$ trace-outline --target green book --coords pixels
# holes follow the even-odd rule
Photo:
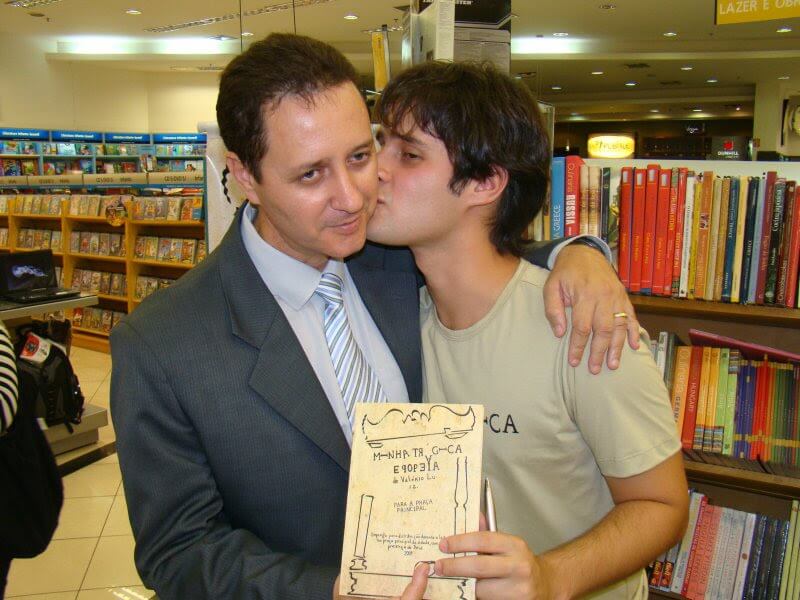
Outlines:
[[[738,378],[741,356],[739,350],[730,349],[727,378],[727,390],[725,410],[725,419],[723,433],[722,450],[722,454],[726,456],[733,456],[733,438],[735,431],[735,413],[738,385]]]
[[[796,552],[797,534],[797,524],[798,510],[800,510],[800,502],[796,498],[792,503],[790,521],[789,534],[786,547],[786,554],[784,568],[781,577],[781,582],[779,596],[779,600],[785,600],[792,597],[787,595],[791,586],[790,583],[794,575],[794,561]]]
[[[723,434],[727,418],[728,383],[730,348],[722,348],[720,351],[719,370],[717,388],[716,409],[714,419],[712,441],[712,453],[722,454],[723,445]]]

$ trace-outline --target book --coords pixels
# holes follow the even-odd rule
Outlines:
[[[710,567],[706,587],[702,596],[698,596],[698,598],[718,598],[722,575],[724,567],[724,563],[727,553],[727,548],[731,534],[733,514],[733,509],[724,507],[720,507],[720,519],[716,537],[710,559]]]
[[[157,260],[165,262],[169,260],[169,256],[171,245],[171,238],[158,238],[158,243]]]
[[[356,408],[343,543],[339,593],[343,595],[370,596],[393,596],[402,593],[416,564],[422,560],[428,561],[447,556],[440,551],[438,545],[442,537],[478,529],[480,502],[483,405],[428,404],[421,408],[405,404],[380,404],[358,403]],[[475,580],[470,578],[447,578],[432,576],[428,582],[426,597],[435,600],[455,598],[475,599]],[[448,431],[460,431],[458,440],[448,440]],[[453,449],[453,453],[438,451],[440,445]],[[410,483],[408,474],[417,475],[424,473],[425,477],[414,476]]]
[[[774,209],[774,191],[777,172],[771,171],[766,173],[763,202],[759,208],[760,212],[760,218],[758,223],[760,234],[758,242],[758,255],[756,259],[755,280],[755,303],[764,305],[765,297],[765,290],[771,231],[771,226]]]
[[[654,237],[653,266],[653,272],[651,290],[652,295],[664,295],[664,276],[666,268],[667,252],[667,239],[669,224],[670,196],[671,192],[671,169],[661,169],[657,174],[658,185]]]
[[[166,259],[167,261],[172,262],[181,262],[183,240],[180,238],[173,238],[170,240],[170,244]]]
[[[659,173],[659,165],[651,164],[646,167],[645,186],[645,197],[644,218],[642,236],[641,294],[652,294],[657,216]]]
[[[703,347],[695,345],[691,347],[691,352],[689,372],[686,397],[686,408],[684,412],[684,416],[681,437],[682,448],[691,456],[696,427],[700,389],[700,383],[703,361]]]
[[[750,562],[751,551],[758,515],[752,513],[748,513],[745,518],[744,528],[736,568],[736,574],[733,586],[733,590],[730,598],[742,598],[744,593],[746,576]]]
[[[600,235],[600,212],[601,182],[602,172],[600,167],[591,166],[587,168],[588,181],[587,184],[588,188],[587,233],[599,237]],[[584,171],[581,171],[582,176]]]
[[[732,598],[735,585],[738,565],[738,561],[741,551],[748,513],[739,510],[725,509],[730,511],[728,535],[726,542],[725,552],[720,570],[720,577],[717,592],[717,598]]]
[[[774,191],[774,199],[772,217],[770,221],[769,244],[764,290],[764,303],[769,304],[774,304],[777,287],[777,277],[780,249],[786,187],[786,180],[782,178],[775,180]]]
[[[700,599],[704,597],[712,564],[714,550],[722,512],[720,507],[707,504],[700,517],[698,534],[693,541],[692,556],[688,567],[686,580],[683,585],[682,594],[691,599]]]
[[[724,431],[727,419],[728,381],[730,353],[730,349],[726,348],[719,348],[718,374],[716,385],[716,406],[711,433],[708,440],[709,451],[716,454],[722,454]],[[707,441],[704,438],[704,450]]]
[[[618,246],[618,216],[619,212],[618,199],[616,195],[611,193],[611,167],[602,167],[600,174],[600,237],[607,242],[614,253]]]
[[[206,258],[207,249],[205,240],[198,240],[196,253],[195,260],[195,264],[199,263]]]
[[[692,344],[709,346],[734,348],[740,351],[743,357],[754,359],[762,358],[765,356],[774,361],[791,362],[800,362],[800,355],[775,348],[744,341],[733,338],[695,329],[689,329],[689,337]]]
[[[696,244],[692,244],[696,249],[695,253],[696,257],[694,292],[694,298],[705,299],[706,283],[709,267],[710,234],[713,205],[713,198],[714,176],[713,172],[708,171],[703,173],[701,184],[700,206],[698,215]]]
[[[146,236],[145,238],[144,259],[149,260],[156,260],[158,255],[159,249],[159,238],[154,236]]]
[[[187,264],[194,264],[195,258],[196,253],[197,241],[193,239],[184,239],[183,242],[181,251],[180,262]]]
[[[764,540],[769,518],[763,515],[757,515],[757,522],[750,550],[750,559],[747,570],[744,586],[744,592],[742,597],[755,598],[759,567],[762,561]]]
[[[578,172],[578,187],[579,193],[578,197],[579,213],[579,230],[580,234],[585,234],[589,233],[589,166],[582,162]]]
[[[693,441],[691,446],[694,451],[698,452],[703,450],[703,442],[707,418],[708,407],[709,387],[712,370],[711,362],[712,358],[712,348],[708,347],[702,347],[702,363],[700,372],[699,389],[697,399],[697,410]]]
[[[791,307],[797,307],[797,292],[800,267],[800,200],[798,197],[796,182],[792,182],[791,192],[793,208],[792,213],[792,218],[788,228],[789,235],[788,252],[787,250],[788,258],[786,268],[787,283],[786,284],[786,294],[784,306]]]
[[[779,600],[786,600],[786,598],[793,597],[787,595],[791,588],[791,582],[793,578],[793,570],[795,558],[797,551],[798,531],[797,527],[798,517],[798,512],[800,509],[800,500],[794,499],[792,503],[790,519],[789,534],[787,539],[785,563],[781,578],[781,584],[779,592]]]
[[[564,215],[564,232],[565,236],[572,236],[580,234],[581,217],[580,212],[580,172],[581,166],[585,164],[579,156],[570,155],[565,158],[565,192]]]
[[[696,253],[691,252],[693,239],[695,207],[695,189],[696,178],[693,173],[687,173],[684,212],[684,222],[681,255],[680,274],[678,293],[679,298],[688,298],[690,286],[693,290],[693,265],[692,258]],[[692,277],[691,284],[689,278]]]
[[[619,235],[617,267],[619,276],[622,283],[626,288],[630,289],[631,245],[631,225],[633,198],[633,167],[622,167],[620,174],[619,199],[619,224],[618,229]]]
[[[675,567],[672,580],[669,590],[674,593],[680,594],[683,587],[690,558],[690,549],[694,545],[694,540],[697,530],[697,525],[700,519],[701,514],[707,505],[707,496],[698,492],[690,492],[690,499],[688,515],[688,524],[681,541],[679,545],[680,547],[675,563]]]
[[[735,235],[734,254],[732,266],[731,283],[731,295],[730,302],[739,304],[741,296],[740,296],[743,285],[743,269],[745,258],[746,231],[748,212],[748,205],[749,189],[751,177],[741,176],[738,180],[737,218],[735,230]]]
[[[790,275],[789,276],[790,260],[793,233],[791,228],[796,220],[799,227],[800,225],[800,219],[795,218],[795,212],[800,209],[795,209],[796,183],[793,181],[788,181],[786,184],[783,222],[781,226],[780,245],[776,288],[775,303],[781,306],[787,306],[787,297]],[[798,231],[793,234],[797,237]]]
[[[719,288],[721,293],[721,281],[722,273],[717,271],[720,240],[719,235],[723,197],[722,190],[727,178],[715,177],[713,184],[711,221],[709,227],[708,273],[706,279],[705,289],[703,298],[707,300],[715,300],[715,294],[716,284],[719,279],[720,284]]]
[[[666,254],[663,281],[663,295],[668,296],[677,295],[678,279],[673,277],[675,254],[675,248],[678,224],[683,218],[679,197],[680,179],[679,168],[672,168],[670,178],[670,190],[669,209],[667,226],[666,247]],[[681,211],[680,220],[677,214]]]
[[[166,219],[172,221],[176,221],[180,219],[181,205],[181,198],[177,197],[171,197],[166,201],[168,202]]]
[[[726,456],[733,456],[733,441],[735,429],[737,392],[739,388],[740,352],[735,349],[729,349],[728,359],[727,388],[725,414],[725,421],[723,431],[722,448],[721,453]]]
[[[564,203],[565,199],[564,195],[565,161],[564,157],[553,157],[551,164],[551,187],[550,191],[551,205],[550,211],[551,219],[550,239],[558,239],[564,236]],[[191,213],[190,209],[189,216],[185,217],[181,214],[181,220],[189,220]]]
[[[728,178],[728,202],[723,206],[726,210],[725,229],[720,231],[724,241],[722,246],[723,250],[721,261],[722,271],[720,290],[720,299],[724,302],[730,302],[733,285],[733,277],[736,248],[736,238],[738,223],[739,195],[739,178]]]
[[[645,186],[646,170],[636,169],[633,172],[633,193],[631,234],[630,285],[630,292],[640,292],[642,288],[642,267],[643,241],[645,221]]]

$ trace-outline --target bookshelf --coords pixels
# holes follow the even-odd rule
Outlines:
[[[675,332],[684,342],[689,343],[688,329],[693,328],[794,352],[800,352],[800,309],[775,306],[748,304],[733,304],[724,302],[632,294],[630,298],[643,327],[654,336],[661,331]],[[792,501],[800,498],[800,479],[774,475],[764,472],[695,461],[685,458],[686,474],[692,488],[708,496],[710,504],[763,515],[774,519],[789,520],[791,516]],[[761,162],[662,160],[651,158],[643,160],[585,160],[588,165],[611,168],[611,190],[618,190],[621,166],[630,166],[643,170],[650,163],[658,163],[664,170],[682,166],[696,172],[711,171],[720,176],[760,176],[767,171],[775,171],[788,180],[800,181],[800,164],[785,162]],[[683,597],[651,588],[650,597],[678,599]],[[713,456],[705,458],[711,462],[715,460]]]
[[[0,230],[7,227],[7,245],[0,244],[0,251],[22,251],[50,247],[61,270],[62,286],[71,287],[76,270],[108,274],[107,284],[115,274],[125,276],[126,286],[116,293],[97,293],[101,309],[119,313],[129,313],[142,302],[136,290],[138,276],[175,280],[195,265],[186,263],[139,259],[135,257],[136,236],[147,235],[162,238],[205,240],[205,223],[201,220],[172,221],[165,219],[136,220],[130,201],[126,203],[127,215],[119,225],[112,225],[105,217],[70,214],[71,201],[82,197],[57,194],[39,194],[43,197],[58,198],[58,214],[31,214],[22,210],[26,208],[23,198],[31,194],[14,195],[4,194],[0,188]],[[108,352],[108,330],[104,331],[101,323],[91,327],[83,323],[73,326],[73,342],[79,346],[94,350]],[[101,234],[108,234],[105,242],[113,247],[111,235],[119,235],[120,249],[118,255],[108,254],[112,248],[105,249],[106,254],[101,254]],[[97,247],[89,251],[81,247],[81,231],[90,235],[97,234]],[[53,232],[58,232],[62,240],[55,246],[51,246]],[[25,234],[26,230],[51,232],[49,236]],[[78,234],[78,247],[72,241],[73,233]]]

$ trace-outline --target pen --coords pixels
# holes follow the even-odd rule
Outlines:
[[[490,482],[488,478],[485,478],[484,498],[485,502],[485,508],[489,531],[493,532],[497,531],[496,517],[495,506]]]

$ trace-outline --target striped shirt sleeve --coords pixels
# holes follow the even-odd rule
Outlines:
[[[0,434],[4,433],[12,423],[17,410],[18,390],[18,385],[15,356],[8,332],[4,325],[0,321]]]

